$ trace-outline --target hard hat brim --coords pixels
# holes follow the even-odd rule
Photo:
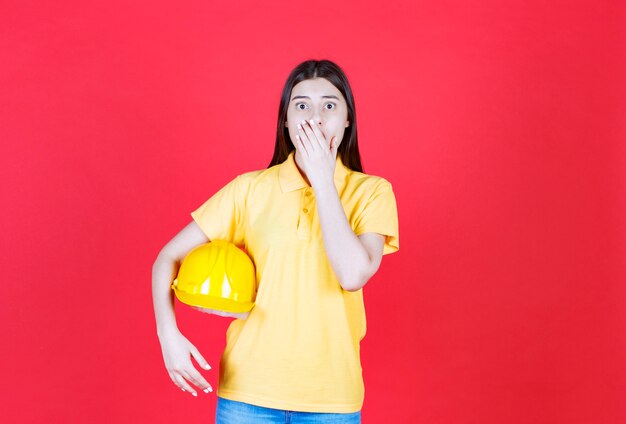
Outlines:
[[[225,298],[208,295],[202,295],[200,296],[183,292],[175,289],[176,297],[182,302],[188,305],[204,308],[220,310],[226,312],[238,313],[249,312],[254,306],[254,302],[244,301],[237,301]]]

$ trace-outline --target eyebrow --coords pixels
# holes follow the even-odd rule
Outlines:
[[[321,98],[332,98],[338,100],[340,100],[337,96],[333,95],[324,95],[326,96],[321,96]],[[290,100],[292,101],[296,99],[303,98],[310,99],[310,97],[306,96],[295,96]]]

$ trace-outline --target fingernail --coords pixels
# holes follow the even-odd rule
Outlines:
[[[300,124],[298,124],[298,128],[302,129],[302,125]]]
[[[202,391],[206,392],[205,393],[213,392],[211,391],[213,390],[209,387],[208,387]]]
[[[314,120],[312,120],[308,121],[312,124],[310,125],[315,125],[315,124]]]
[[[197,397],[197,394],[194,392],[192,392],[192,395],[196,397]]]
[[[211,369],[210,365],[206,364],[204,368],[207,369]]]

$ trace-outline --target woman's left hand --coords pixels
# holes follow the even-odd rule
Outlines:
[[[319,126],[313,121],[302,121],[298,126],[296,140],[296,146],[300,152],[303,160],[303,169],[312,186],[324,181],[333,180],[336,163],[337,149],[335,135],[328,140]]]

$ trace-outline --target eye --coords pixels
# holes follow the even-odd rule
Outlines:
[[[336,104],[332,102],[329,102],[325,104],[325,106],[327,110],[332,110],[336,109]],[[305,109],[299,106],[304,106],[308,107],[305,103],[301,102],[299,102],[295,104],[295,107],[300,110],[304,110]],[[326,107],[326,106],[330,106],[328,105],[333,106],[330,108]]]

